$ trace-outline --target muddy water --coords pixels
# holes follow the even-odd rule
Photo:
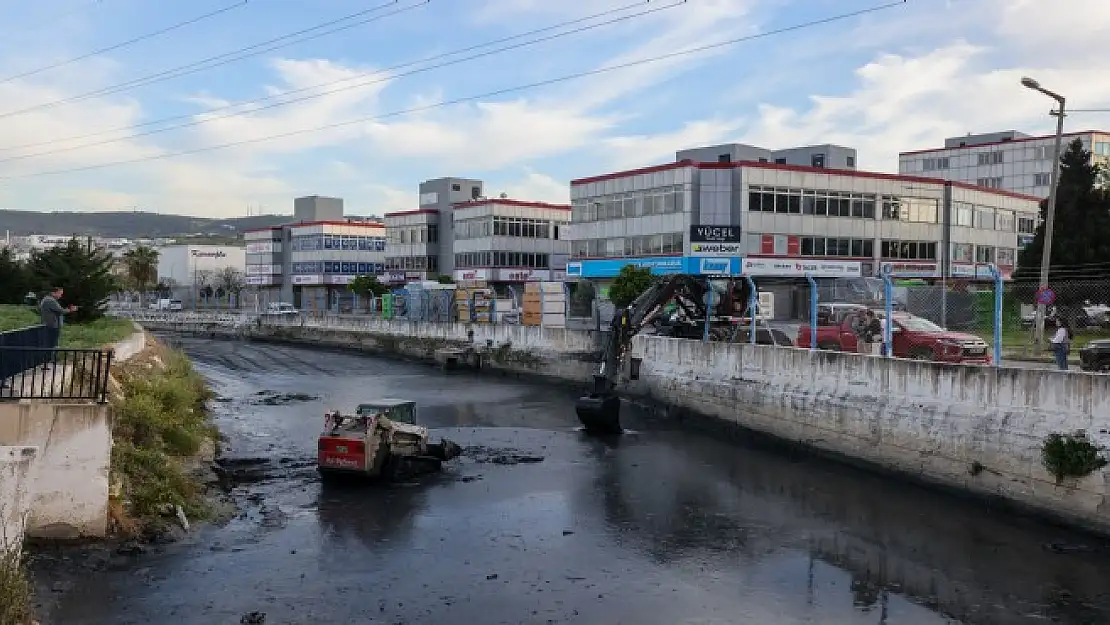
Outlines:
[[[203,530],[187,542],[124,558],[59,589],[50,623],[92,625],[166,622],[187,625],[258,622],[270,624],[379,623],[783,624],[899,624],[1110,623],[1110,549],[1097,541],[991,511],[984,507],[825,462],[667,427],[631,416],[634,432],[614,447],[584,438],[575,428],[572,392],[552,387],[468,374],[445,375],[425,366],[289,347],[183,339],[183,345],[223,398],[217,405],[219,424],[229,439],[242,514],[228,524]],[[446,473],[419,485],[379,488],[321,487],[312,466],[315,438],[324,410],[383,396],[417,399],[424,422],[468,448]]]

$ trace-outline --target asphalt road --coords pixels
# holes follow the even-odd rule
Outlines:
[[[187,541],[138,555],[116,555],[90,573],[77,553],[68,556],[75,580],[55,584],[48,623],[80,625],[137,624],[232,625],[252,613],[269,625],[338,623],[615,624],[902,624],[1110,623],[1110,547],[1096,540],[876,475],[745,441],[733,441],[656,422],[626,410],[633,431],[614,447],[586,438],[576,428],[572,390],[468,373],[445,374],[423,365],[290,347],[188,339],[182,344],[222,397],[216,418],[244,472],[234,494],[243,513],[225,526],[205,528]],[[322,488],[312,466],[322,412],[384,395],[415,398],[426,423],[468,449],[444,474],[412,486]],[[265,400],[260,391],[320,396],[318,401]]]

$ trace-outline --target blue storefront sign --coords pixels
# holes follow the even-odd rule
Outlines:
[[[742,257],[703,257],[683,256],[681,257],[655,257],[585,260],[568,263],[566,272],[569,279],[582,278],[604,279],[616,277],[624,266],[631,265],[650,268],[654,275],[682,274],[731,276],[740,274],[742,263]]]

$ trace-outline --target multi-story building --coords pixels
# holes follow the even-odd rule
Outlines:
[[[611,278],[627,263],[653,267],[657,273],[702,272],[695,269],[711,265],[714,273],[744,273],[785,277],[810,275],[829,277],[874,276],[883,266],[924,276],[939,275],[945,268],[951,277],[983,277],[993,263],[1006,275],[1014,269],[1021,236],[1032,234],[1040,200],[1034,196],[923,177],[820,168],[757,161],[705,162],[681,160],[657,166],[571,181],[572,219],[567,237],[571,239],[572,259],[567,272],[571,277]]]
[[[313,196],[295,199],[293,223],[248,231],[244,235],[246,242],[246,283],[258,292],[262,302],[288,302],[297,307],[309,309],[332,309],[352,298],[346,286],[358,275],[383,275],[385,271],[386,243],[385,225],[379,222],[344,217],[343,199]]]
[[[693,148],[676,152],[676,161],[713,162],[736,162],[747,161],[852,170],[856,168],[856,150],[853,148],[829,144],[788,148],[780,150],[771,150],[761,147],[735,143]]]
[[[570,218],[570,206],[482,196],[483,181],[458,178],[441,178],[420,184],[421,206],[417,209],[386,214],[385,219],[389,235],[389,253],[387,257],[387,279],[392,283],[433,278],[438,275],[450,276],[458,280],[482,280],[507,283],[557,279],[563,275],[569,253],[569,243],[560,234]]]
[[[1012,130],[947,138],[944,147],[903,152],[899,156],[899,170],[901,174],[930,177],[963,182],[982,187],[1012,191],[1043,198],[1048,197],[1055,145],[1055,135],[1033,136]],[[1084,131],[1064,134],[1062,150],[1066,150],[1070,143],[1079,138],[1095,164],[1110,166],[1110,133],[1099,131]]]
[[[241,273],[245,270],[246,254],[244,247],[208,245],[168,245],[158,249],[158,280],[169,285],[175,297],[182,300],[187,306],[193,305],[204,287],[220,288],[222,275],[228,269]]]

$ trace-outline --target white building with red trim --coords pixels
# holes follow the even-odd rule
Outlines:
[[[1040,197],[1048,197],[1055,146],[1055,135],[1032,136],[1012,130],[1007,131],[946,138],[943,147],[903,152],[899,154],[899,170],[901,174],[932,177],[963,182],[982,187],[1002,189]],[[1070,143],[1078,138],[1090,153],[1093,164],[1110,166],[1110,132],[1088,130],[1064,134],[1061,149],[1065,151]]]
[[[583,178],[571,182],[572,220],[569,230],[572,258],[568,274],[592,278],[589,261],[601,259],[676,268],[690,263],[650,260],[679,257],[742,258],[749,268],[764,265],[784,276],[782,266],[802,266],[812,273],[826,262],[841,268],[847,260],[858,264],[858,275],[875,275],[884,264],[924,274],[937,274],[948,264],[950,277],[983,276],[987,264],[997,264],[1007,275],[1013,270],[1021,240],[1034,232],[1040,199],[1034,196],[933,178],[753,161],[700,162],[685,160],[650,167]],[[611,273],[620,263],[609,262],[601,266],[600,273]]]

